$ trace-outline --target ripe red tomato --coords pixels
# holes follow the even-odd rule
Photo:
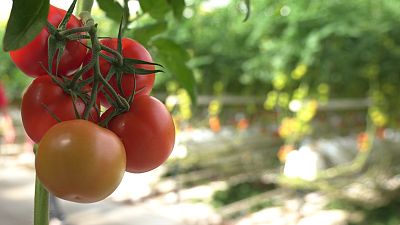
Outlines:
[[[48,190],[56,196],[66,200],[83,203],[89,203],[99,201],[110,195],[118,186],[121,181],[125,171],[126,163],[126,157],[124,147],[120,140],[114,133],[91,122],[84,120],[72,120],[61,122],[49,129],[40,143],[36,155],[35,165],[38,178]]]
[[[135,97],[135,98],[129,111],[113,118],[108,124],[108,128],[119,136],[124,144],[127,156],[127,166],[126,170],[129,172],[138,173],[149,171],[161,165],[168,157],[173,149],[175,138],[175,129],[172,117],[164,105],[160,101],[153,97],[145,95]],[[109,108],[102,116],[103,120],[112,112],[113,108]]]
[[[145,61],[152,62],[151,56],[147,50],[139,43],[134,40],[127,38],[122,38],[122,54],[124,58],[131,58]],[[130,74],[124,73],[122,77],[122,86],[123,94],[118,90],[117,80],[115,76],[110,79],[109,82],[113,88],[119,94],[125,97],[129,97],[134,89],[135,79],[134,74]],[[154,84],[155,76],[154,74],[150,74],[146,75],[136,75],[136,91],[140,91],[135,95],[148,95],[151,91]],[[101,73],[102,73],[103,77],[106,77],[108,73],[111,66],[109,62],[104,59],[100,57],[99,61]],[[117,49],[118,41],[117,37],[110,39],[103,39],[99,42],[103,45],[115,50]],[[110,107],[110,103],[106,99],[103,93],[100,92],[98,96],[101,102],[101,104],[107,107]],[[154,65],[139,64],[134,67],[138,68],[150,70],[154,70],[155,69]],[[84,65],[88,64],[92,56],[91,52],[88,52],[85,58],[83,63]],[[86,79],[93,76],[93,70],[91,70],[82,76]],[[113,56],[109,52],[102,51],[103,54],[110,56]]]
[[[23,125],[26,132],[31,139],[37,143],[39,142],[48,129],[57,123],[57,121],[53,116],[53,115],[62,121],[76,119],[76,116],[73,104],[73,99],[69,94],[65,93],[63,89],[52,81],[51,76],[45,75],[47,76],[40,76],[33,81],[23,95],[21,107],[21,113]],[[82,116],[86,107],[82,99],[76,98],[75,103],[77,111]],[[89,119],[96,122],[99,120],[99,113],[95,108],[91,109]]]
[[[17,50],[10,52],[11,59],[19,69],[20,69],[26,74],[30,76],[35,77],[46,74],[45,70],[42,68],[41,63],[46,68],[48,68],[48,41],[49,33],[46,28],[43,28],[39,34],[27,45]],[[81,65],[84,57],[87,51],[86,47],[77,41],[68,41],[58,67],[57,75],[69,75],[78,69]],[[66,13],[66,11],[50,5],[48,17],[48,22],[57,27],[60,23]],[[82,26],[82,24],[73,14],[67,24],[68,29]],[[51,73],[56,74],[56,59],[54,59]],[[85,43],[87,41],[83,40],[81,41]]]

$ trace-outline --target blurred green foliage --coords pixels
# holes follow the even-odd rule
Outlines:
[[[256,181],[251,182],[244,182],[229,186],[226,190],[220,190],[215,192],[212,197],[212,203],[215,207],[219,207],[224,206],[237,201],[254,196],[273,189],[276,188],[274,184],[266,184]],[[270,205],[271,203],[270,201],[267,203],[263,201],[263,205],[266,204]]]
[[[166,92],[166,82],[173,79],[182,87],[186,89],[194,101],[197,92],[201,94],[214,94],[213,86],[217,81],[224,85],[223,92],[238,95],[265,95],[273,91],[285,99],[285,106],[291,99],[324,96],[329,96],[333,98],[373,97],[378,109],[373,112],[385,117],[395,117],[400,109],[397,103],[397,88],[400,84],[400,65],[396,62],[400,61],[400,2],[395,0],[378,1],[368,0],[347,1],[343,0],[331,1],[295,0],[276,1],[270,0],[251,0],[251,15],[247,21],[243,22],[247,10],[245,1],[231,1],[228,5],[210,7],[209,1],[199,0],[155,1],[140,1],[136,4],[141,7],[135,15],[131,15],[124,35],[140,40],[152,53],[156,61],[165,65],[165,74],[159,74],[154,92]],[[101,9],[95,12],[95,17],[103,36],[116,36],[118,16],[126,5],[113,1],[109,2],[98,0]],[[16,79],[15,87],[9,89],[15,97],[25,80],[12,74],[17,73],[13,68],[9,67],[7,56],[2,52],[1,74],[9,79]]]
[[[400,21],[400,5],[399,1],[372,1],[368,0],[346,1],[325,1],[317,2],[308,0],[296,1],[253,0],[252,5],[252,13],[249,20],[243,24],[240,14],[241,4],[234,0],[226,7],[210,10],[204,9],[203,1],[195,1],[185,9],[193,14],[190,19],[172,24],[166,35],[183,44],[193,54],[192,65],[199,69],[201,74],[198,78],[198,88],[203,93],[211,93],[212,83],[218,81],[226,82],[226,91],[234,93],[247,92],[255,93],[268,91],[275,77],[280,76],[285,78],[285,83],[280,89],[291,92],[304,83],[310,85],[310,92],[318,94],[317,85],[325,82],[330,85],[333,97],[364,97],[370,88],[369,81],[374,78],[379,83],[399,84],[397,63],[400,51],[400,40],[397,27]],[[298,75],[299,66],[305,70],[303,74]]]
[[[396,200],[387,205],[377,208],[366,208],[348,201],[342,200],[334,200],[329,203],[327,207],[329,209],[340,209],[345,210],[351,212],[362,213],[363,218],[359,221],[350,222],[349,225],[398,225],[400,222],[400,202]]]
[[[400,111],[396,90],[400,83],[399,65],[400,55],[400,32],[398,28],[400,21],[400,2],[395,0],[380,1],[366,0],[347,1],[343,0],[334,1],[290,0],[283,1],[261,0],[251,0],[251,17],[244,23],[242,14],[245,10],[244,1],[231,1],[229,5],[222,7],[206,8],[207,1],[193,0],[186,1],[187,5],[183,13],[185,20],[166,19],[168,28],[155,24],[147,29],[149,33],[159,31],[156,36],[146,38],[148,46],[152,46],[152,40],[162,37],[166,37],[183,46],[190,53],[191,59],[186,63],[194,72],[198,94],[214,94],[213,85],[218,82],[224,84],[224,93],[236,95],[252,95],[277,96],[274,101],[271,97],[272,109],[277,103],[280,107],[287,108],[291,100],[315,99],[323,102],[330,98],[371,98],[372,106],[369,111],[372,120],[376,126],[395,125]],[[165,77],[173,76],[173,72]]]
[[[21,99],[23,90],[26,88],[32,79],[22,73],[19,69],[15,67],[8,53],[0,51],[0,81],[6,89],[6,93],[10,101],[18,101]],[[0,23],[0,36],[3,36],[5,27],[5,23]],[[2,48],[2,43],[0,43],[0,48]]]

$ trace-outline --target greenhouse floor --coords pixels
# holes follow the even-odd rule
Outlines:
[[[297,198],[286,199],[281,206],[265,208],[260,211],[244,215],[237,219],[231,220],[223,220],[210,205],[192,200],[206,198],[210,193],[210,185],[202,187],[197,187],[190,190],[181,190],[179,196],[173,192],[144,200],[140,200],[149,190],[148,184],[152,182],[156,174],[146,174],[133,177],[129,174],[125,176],[119,188],[113,195],[101,202],[90,204],[79,204],[60,200],[59,202],[66,218],[63,224],[56,220],[51,221],[50,225],[145,225],[290,225],[312,225],[316,224],[323,225],[346,225],[349,215],[346,211],[338,210],[324,210],[325,198],[317,194],[310,194],[301,199]],[[0,155],[0,225],[33,225],[33,208],[34,180],[35,176],[33,164],[33,154],[24,154],[14,155]],[[299,212],[299,202],[301,206],[301,216]]]
[[[60,223],[54,219],[49,225],[107,225],[111,224],[116,225],[133,225],[137,224],[156,225],[175,225],[198,224],[210,224],[209,220],[213,218],[211,208],[205,204],[197,203],[176,203],[170,195],[169,200],[165,198],[161,199],[154,198],[145,202],[133,203],[123,203],[111,198],[105,200],[98,203],[88,204],[78,204],[60,200],[61,207],[66,217],[65,223]],[[33,163],[25,158],[18,158],[1,156],[0,161],[0,225],[33,225],[33,220],[34,171]]]

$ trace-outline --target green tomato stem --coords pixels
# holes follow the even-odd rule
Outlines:
[[[90,13],[93,6],[94,0],[78,0],[77,14],[79,14],[84,11],[86,11]]]
[[[99,125],[106,128],[110,120],[114,117],[119,114],[117,109],[114,109],[113,112],[112,112],[103,120],[99,123]]]
[[[90,39],[90,36],[83,34],[74,34],[66,36],[66,39],[71,41],[78,40],[86,39]]]
[[[73,89],[75,87],[76,83],[82,75],[91,69],[94,65],[95,64],[93,60],[92,60],[80,70],[74,75],[68,88],[72,88]]]
[[[86,121],[89,117],[89,114],[90,110],[94,107],[96,102],[98,89],[98,80],[97,71],[99,68],[99,53],[101,49],[99,46],[99,42],[97,36],[97,27],[93,25],[91,30],[89,30],[89,34],[91,38],[92,46],[92,58],[90,62],[88,63],[94,66],[94,79],[91,94],[89,103],[86,107],[83,116]],[[77,76],[73,78],[75,79]]]
[[[134,87],[132,92],[128,99],[128,103],[131,105],[133,103],[136,92],[137,94],[136,90],[137,86],[136,78],[136,74],[134,74]]]
[[[114,55],[116,59],[119,66],[122,66],[123,64],[123,56],[117,51],[104,45],[101,45],[101,49],[110,53]]]
[[[49,196],[48,192],[43,186],[39,179],[38,179],[36,175],[35,181],[35,185],[34,206],[34,225],[48,225],[49,223]],[[36,150],[37,152],[38,145],[34,145],[33,151],[36,156]]]
[[[119,65],[123,65],[123,58],[121,54],[114,50],[100,44],[99,39],[97,35],[97,24],[94,23],[94,20],[91,15],[91,9],[93,5],[93,0],[79,0],[77,12],[82,20],[84,27],[63,31],[62,35],[66,36],[81,32],[88,32],[91,40],[92,48],[92,58],[89,64],[91,65],[87,68],[91,68],[93,65],[94,73],[94,77],[90,99],[90,100],[86,107],[83,115],[84,119],[88,119],[90,110],[93,108],[96,103],[97,94],[101,88],[105,87],[111,94],[115,100],[119,108],[124,110],[129,110],[129,104],[126,99],[119,95],[102,75],[100,70],[99,59],[100,53],[102,49],[114,55]],[[78,72],[74,78],[72,84],[74,84],[79,78],[83,72]],[[102,86],[99,85],[101,82]]]
[[[60,32],[58,33],[64,37],[72,34],[87,32],[91,30],[93,25],[90,26],[86,25],[86,26],[74,28],[68,29]]]
[[[101,82],[108,91],[109,91],[116,101],[119,107],[123,108],[127,110],[129,109],[129,104],[122,96],[118,95],[118,94],[113,88],[107,81],[104,77],[100,75],[99,77]]]
[[[36,176],[35,183],[35,187],[34,208],[34,225],[48,225],[49,223],[49,203],[48,192],[43,186],[37,177]]]
[[[90,101],[85,110],[83,115],[85,119],[88,119],[90,110],[96,103],[96,97],[98,92],[99,86],[99,82],[101,82],[105,88],[109,91],[116,101],[119,107],[125,109],[129,109],[129,104],[123,97],[119,96],[116,92],[108,82],[103,76],[100,71],[99,58],[100,52],[102,48],[97,36],[97,30],[96,26],[92,26],[94,27],[88,32],[91,38],[92,46],[92,58],[90,64],[93,63],[94,71],[94,82],[92,87],[92,91]]]
[[[123,18],[124,22],[123,25],[123,29],[121,30],[126,31],[128,28],[128,26],[130,22],[129,20],[130,16],[129,8],[128,3],[129,0],[124,0],[124,9]]]
[[[79,13],[79,17],[81,18],[83,23],[85,26],[89,26],[94,25],[94,20],[91,15],[89,11],[83,11]]]

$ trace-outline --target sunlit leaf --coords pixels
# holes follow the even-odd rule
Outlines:
[[[251,9],[250,6],[250,0],[244,0],[246,8],[246,14],[244,19],[243,22],[247,21],[250,16]]]
[[[173,13],[175,17],[175,18],[180,19],[182,18],[182,14],[185,7],[185,1],[183,0],[168,0],[168,3],[171,5]]]
[[[9,20],[8,21],[5,34],[3,40],[3,50],[6,51],[15,50],[20,48],[24,46],[34,39],[41,30],[45,26],[49,9],[49,0],[31,0],[27,1],[23,0],[14,0]]]
[[[119,23],[121,21],[121,17],[123,13],[123,8],[117,1],[113,0],[97,0],[97,2],[101,10],[103,10],[106,14],[107,17]]]
[[[160,19],[164,18],[165,14],[171,10],[171,9],[167,1],[168,0],[151,0],[153,1],[145,0],[139,0],[140,5],[143,12],[147,13],[152,17],[156,19]]]
[[[145,44],[146,43],[152,38],[157,35],[163,32],[167,29],[167,23],[164,21],[158,21],[158,22],[150,24],[137,28],[133,30],[132,35],[133,38],[141,43]]]
[[[194,77],[193,72],[186,64],[190,57],[186,50],[181,46],[169,39],[162,38],[158,38],[151,43],[157,48],[160,59],[163,61],[166,68],[175,78],[179,83],[189,94],[193,103],[196,104],[196,90],[195,81]]]

